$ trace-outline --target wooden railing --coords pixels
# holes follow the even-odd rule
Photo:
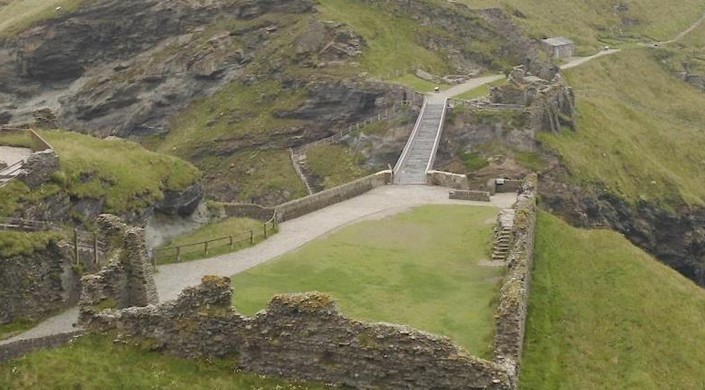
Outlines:
[[[30,220],[15,218],[8,218],[0,217],[0,230],[7,230],[29,232],[51,230],[52,225],[46,222]]]
[[[275,214],[269,221],[262,224],[262,228],[239,232],[231,235],[218,237],[204,241],[182,245],[153,249],[152,256],[152,262],[155,267],[159,264],[179,262],[198,259],[228,253],[247,246],[251,246],[267,238],[276,232],[278,228]]]

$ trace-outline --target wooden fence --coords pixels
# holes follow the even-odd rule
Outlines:
[[[276,232],[278,228],[275,215],[270,220],[262,224],[262,228],[257,230],[253,229],[204,241],[182,245],[153,249],[152,256],[152,262],[155,267],[160,263],[171,263],[192,260],[228,253],[246,246],[251,246],[262,240],[267,238]]]
[[[20,231],[29,232],[49,230],[52,226],[50,224],[45,222],[15,218],[8,218],[0,217],[0,230],[5,230]]]

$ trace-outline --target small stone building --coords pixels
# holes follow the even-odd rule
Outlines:
[[[566,58],[573,57],[575,52],[575,45],[572,41],[567,38],[563,37],[556,37],[552,38],[542,39],[542,45],[544,49],[553,58]]]

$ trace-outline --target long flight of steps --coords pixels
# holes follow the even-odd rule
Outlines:
[[[435,156],[437,147],[436,140],[438,134],[442,129],[442,123],[444,116],[446,105],[446,101],[438,102],[427,101],[420,115],[416,128],[407,144],[404,151],[397,164],[394,173],[394,184],[425,184],[426,180],[426,171],[429,164]]]

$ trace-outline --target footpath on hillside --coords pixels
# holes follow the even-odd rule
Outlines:
[[[279,225],[279,233],[253,247],[216,257],[188,262],[159,266],[155,278],[160,301],[174,300],[185,287],[198,285],[204,275],[233,275],[292,251],[313,240],[347,225],[367,219],[380,218],[402,212],[417,206],[433,204],[450,204],[504,208],[510,207],[516,201],[516,193],[498,194],[492,198],[492,203],[452,200],[448,198],[448,189],[443,187],[419,186],[383,186],[359,196],[283,223]],[[20,340],[71,332],[78,315],[78,308],[73,308],[46,320],[34,328],[7,340],[0,341],[0,345]]]

